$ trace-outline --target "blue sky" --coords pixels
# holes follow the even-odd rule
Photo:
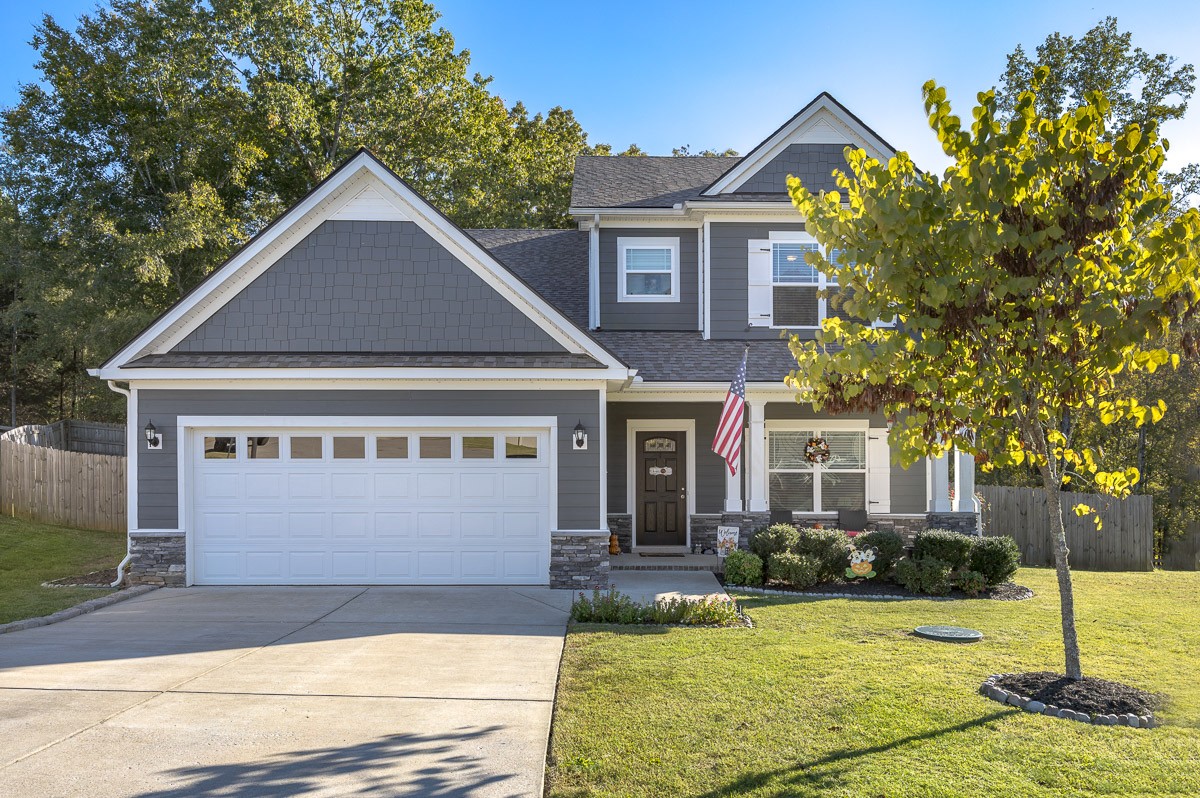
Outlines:
[[[1051,32],[1082,34],[1106,15],[1115,15],[1143,49],[1172,54],[1185,62],[1200,63],[1200,4],[1196,0],[1129,3],[1050,0],[883,2],[834,3],[787,0],[611,0],[588,4],[543,0],[433,0],[460,47],[471,50],[474,70],[494,76],[493,89],[508,101],[522,100],[535,112],[559,105],[572,108],[594,142],[605,141],[622,148],[633,141],[652,154],[668,154],[672,147],[688,143],[693,149],[733,147],[745,153],[823,89],[832,93],[897,148],[907,149],[922,166],[936,168],[945,161],[924,121],[919,86],[930,77],[946,85],[959,113],[967,118],[976,92],[993,86],[1004,67],[1005,55],[1020,42],[1030,51]],[[0,106],[14,103],[18,83],[35,79],[36,54],[27,43],[42,12],[67,22],[95,6],[94,0],[0,0],[5,22],[0,31]],[[1200,93],[1188,119],[1167,126],[1171,167],[1200,160]]]

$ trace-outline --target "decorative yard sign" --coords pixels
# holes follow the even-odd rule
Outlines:
[[[717,526],[717,549],[719,557],[726,557],[730,553],[738,548],[739,534],[739,527],[733,526]]]
[[[845,572],[848,579],[872,578],[877,575],[872,564],[876,557],[876,548],[859,549],[851,545],[850,550],[850,565]]]

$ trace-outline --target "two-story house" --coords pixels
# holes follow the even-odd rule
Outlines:
[[[718,524],[739,526],[745,536],[781,512],[799,520],[836,522],[839,510],[866,510],[875,523],[911,531],[931,523],[974,527],[973,459],[957,455],[951,494],[947,457],[903,469],[891,462],[884,417],[816,413],[781,382],[793,365],[781,331],[811,336],[837,304],[825,296],[837,288],[803,256],[819,248],[786,195],[785,178],[794,173],[813,189],[830,188],[847,144],[887,159],[892,147],[827,94],[823,93],[743,157],[579,157],[570,208],[578,230],[461,230],[366,151],[350,159],[94,373],[128,397],[131,578],[173,584],[538,584],[589,586],[606,580],[610,530],[627,550],[679,551],[713,547]],[[740,467],[735,475],[711,448],[722,405],[747,346],[746,422]],[[832,456],[824,466],[807,462],[803,449],[811,437],[825,438]]]

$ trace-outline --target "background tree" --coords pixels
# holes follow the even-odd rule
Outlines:
[[[828,251],[842,251],[832,269],[846,294],[845,307],[852,318],[899,318],[899,327],[875,327],[837,318],[827,320],[815,341],[790,340],[798,368],[787,379],[802,399],[832,412],[877,411],[901,418],[888,438],[894,454],[906,465],[957,446],[986,460],[984,466],[1034,463],[1048,499],[1061,604],[1066,675],[1082,679],[1062,505],[1063,483],[1087,481],[1106,494],[1123,495],[1138,480],[1135,466],[1103,470],[1093,449],[1064,432],[1064,419],[1088,417],[1105,426],[1129,418],[1140,426],[1161,419],[1165,405],[1146,405],[1117,386],[1118,374],[1149,372],[1178,361],[1162,334],[1177,327],[1183,350],[1195,349],[1190,322],[1200,293],[1200,212],[1191,210],[1169,217],[1170,195],[1159,178],[1165,157],[1154,120],[1110,132],[1111,107],[1100,93],[1086,96],[1084,106],[1049,117],[1038,112],[1040,84],[1051,80],[1051,70],[1040,67],[1003,122],[993,91],[980,94],[969,131],[951,111],[945,91],[929,81],[923,89],[930,125],[953,164],[942,176],[919,172],[904,152],[883,165],[860,150],[847,152],[851,175],[838,174],[839,191],[814,196],[792,177],[788,188],[810,231]]]

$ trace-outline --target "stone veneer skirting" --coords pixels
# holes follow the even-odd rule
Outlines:
[[[181,587],[185,585],[186,573],[186,539],[184,535],[145,535],[134,533],[129,538],[131,559],[126,574],[126,584],[131,585],[154,585],[172,587]]]
[[[550,588],[582,590],[603,589],[609,587],[610,563],[608,550],[609,536],[608,531],[583,531],[579,532],[553,532],[551,536]]]

